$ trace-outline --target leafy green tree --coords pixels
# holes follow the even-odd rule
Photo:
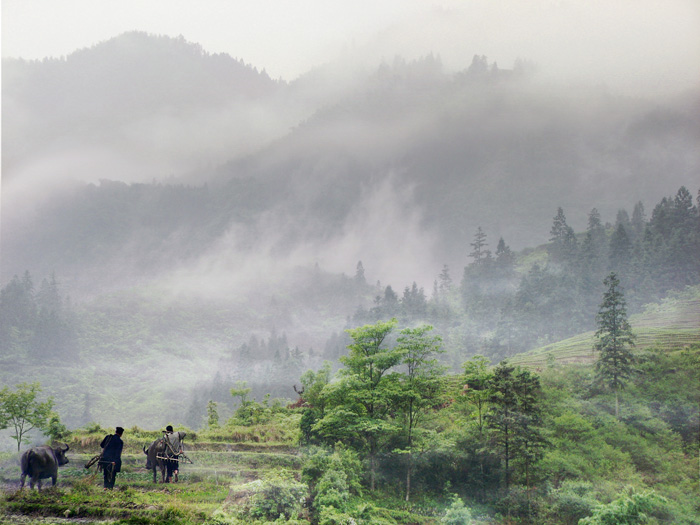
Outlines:
[[[590,517],[579,520],[579,525],[635,525],[645,523],[649,520],[648,513],[656,509],[664,506],[667,500],[663,497],[656,494],[653,490],[639,493],[630,488],[629,493],[622,496],[606,505],[600,505]]]
[[[284,469],[274,471],[270,471],[260,479],[243,486],[251,495],[248,501],[248,511],[251,517],[264,519],[267,524],[282,517],[286,523],[290,518],[295,518],[302,512],[302,503],[309,492],[306,485],[295,480],[293,474]]]
[[[370,465],[370,489],[374,491],[376,478],[376,460],[383,443],[383,439],[396,433],[398,429],[390,416],[395,407],[394,401],[400,394],[399,374],[389,372],[401,362],[403,354],[400,350],[385,347],[385,341],[397,324],[396,318],[392,320],[347,330],[352,340],[348,354],[339,358],[345,367],[339,371],[340,381],[328,385],[323,391],[326,409],[324,417],[312,428],[332,443],[342,440],[367,453]]]
[[[210,429],[217,428],[219,425],[219,416],[217,408],[218,403],[210,399],[206,407],[207,411],[207,424]]]
[[[300,397],[300,404],[305,407],[303,411],[300,426],[302,436],[301,441],[305,444],[311,444],[317,442],[319,438],[318,433],[312,429],[317,421],[323,417],[325,408],[325,400],[323,396],[323,388],[330,383],[331,375],[331,362],[325,361],[321,369],[317,372],[309,370],[301,376],[302,389],[298,392],[295,384],[294,388],[298,393]]]
[[[45,434],[50,437],[52,441],[58,441],[65,440],[69,435],[70,437],[70,432],[66,426],[60,421],[60,417],[57,413],[52,411],[48,418],[48,422],[44,431]]]
[[[246,398],[251,391],[251,387],[247,387],[247,381],[237,381],[235,387],[230,389],[230,394],[235,398],[240,398],[240,406],[246,405],[250,401]]]
[[[38,401],[37,397],[41,391],[40,383],[19,383],[13,392],[8,386],[0,390],[0,429],[11,427],[14,433],[11,437],[17,441],[18,453],[22,443],[27,441],[28,433],[35,428],[43,432],[47,430],[54,403],[52,397],[43,402]]]
[[[489,411],[486,417],[486,425],[493,432],[494,442],[503,460],[505,479],[505,489],[509,489],[511,481],[511,463],[514,458],[519,458],[526,467],[526,477],[530,465],[538,456],[537,451],[542,449],[544,442],[540,428],[541,418],[540,414],[541,390],[539,377],[526,370],[521,370],[502,362],[493,370],[493,377],[490,382]]]
[[[464,397],[469,403],[473,404],[477,411],[477,422],[479,433],[483,433],[483,418],[487,404],[488,397],[490,396],[489,385],[493,377],[493,373],[489,369],[489,360],[485,357],[481,355],[475,355],[468,361],[463,364],[465,382],[462,393]]]
[[[407,469],[406,478],[406,502],[410,499],[411,487],[412,459],[417,426],[421,418],[436,405],[442,389],[442,380],[445,368],[438,364],[437,355],[443,352],[440,347],[441,343],[441,337],[430,333],[434,327],[427,325],[423,325],[416,328],[407,328],[402,330],[397,340],[396,349],[402,353],[401,363],[405,366],[406,372],[402,379],[399,397],[399,407],[403,416],[406,435]]]
[[[633,355],[630,349],[634,344],[635,337],[627,320],[626,303],[616,274],[612,271],[604,281],[606,287],[597,317],[598,329],[595,334],[597,341],[594,349],[600,353],[596,366],[596,375],[598,380],[615,392],[615,416],[619,418],[619,393],[624,387],[632,372]]]

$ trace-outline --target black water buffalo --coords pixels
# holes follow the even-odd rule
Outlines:
[[[157,479],[156,469],[160,469],[161,473],[161,482],[165,483],[166,465],[165,460],[161,459],[165,456],[166,450],[166,445],[163,438],[158,438],[147,449],[144,445],[143,450],[147,456],[146,469],[153,471],[153,482],[156,483]]]
[[[20,460],[21,468],[21,483],[20,488],[24,487],[26,475],[30,477],[30,488],[34,488],[34,484],[38,482],[38,490],[41,490],[42,479],[48,478],[52,478],[52,485],[56,484],[58,472],[58,467],[67,464],[69,461],[66,457],[65,453],[69,450],[69,446],[65,444],[65,448],[61,447],[39,446],[31,448],[23,453]]]
[[[147,456],[146,469],[153,471],[153,482],[157,483],[157,469],[160,469],[161,475],[161,482],[165,483],[167,468],[167,460],[163,459],[168,456],[174,456],[178,451],[172,449],[172,446],[168,447],[165,436],[155,440],[148,448],[143,447],[143,451]],[[177,437],[180,443],[186,437],[186,432],[177,432]]]

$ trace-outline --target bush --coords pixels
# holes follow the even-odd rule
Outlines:
[[[319,519],[318,521],[319,525],[356,525],[357,522],[348,514],[340,511],[333,507],[321,507],[319,514]]]
[[[345,483],[350,494],[357,495],[362,495],[362,490],[360,481],[363,473],[362,465],[355,452],[345,447],[341,444],[337,444],[333,451],[319,447],[312,447],[307,452],[302,470],[302,480],[308,484],[314,495],[318,490],[316,486],[328,471],[332,471],[343,472],[345,476]]]
[[[468,525],[472,523],[472,518],[470,509],[466,507],[461,499],[458,495],[454,494],[453,493],[451,506],[447,510],[445,514],[439,522],[448,525]]]
[[[345,472],[336,470],[328,470],[318,482],[314,496],[314,508],[318,511],[324,507],[333,507],[342,512],[347,511],[347,503],[350,496],[347,483],[347,477]]]
[[[270,473],[262,480],[250,483],[247,488],[254,493],[249,500],[249,513],[252,517],[275,520],[283,516],[287,519],[300,513],[308,491],[306,485],[295,481],[290,473],[283,469],[277,472]]]
[[[564,525],[574,525],[578,524],[579,520],[591,514],[596,504],[595,500],[590,494],[593,486],[589,483],[583,482],[567,481],[557,490],[551,494],[551,507],[553,515],[557,520]]]
[[[579,520],[579,525],[634,525],[647,522],[648,518],[648,514],[652,511],[665,506],[666,499],[658,495],[653,491],[649,491],[642,493],[637,493],[631,488],[627,494],[622,496],[606,505],[601,505],[597,507],[592,516]]]

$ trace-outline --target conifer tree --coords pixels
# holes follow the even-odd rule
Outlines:
[[[441,272],[439,276],[439,288],[438,288],[440,295],[444,297],[444,296],[448,295],[452,288],[452,280],[450,276],[448,264],[444,264]]]
[[[504,361],[495,368],[489,382],[489,395],[487,399],[490,409],[486,417],[486,424],[493,434],[495,444],[503,461],[506,491],[510,488],[511,476],[511,462],[518,458],[526,467],[526,477],[530,465],[539,457],[545,442],[540,430],[541,420],[540,408],[541,388],[538,376],[526,370],[522,370],[509,365]]]
[[[596,376],[598,380],[615,392],[615,416],[619,418],[619,393],[624,387],[632,371],[633,356],[630,347],[634,346],[634,335],[627,319],[625,299],[620,287],[620,283],[615,273],[611,272],[603,282],[606,287],[597,317],[597,325],[595,349],[600,353],[596,366]]]
[[[555,262],[564,263],[572,262],[577,253],[577,243],[574,231],[567,223],[563,210],[560,206],[553,220],[553,224],[550,233],[550,240],[552,244],[550,248],[550,254]]]
[[[485,263],[485,261],[489,260],[491,256],[490,251],[484,248],[489,245],[486,242],[486,234],[479,225],[474,236],[474,241],[470,245],[474,250],[468,255],[473,258],[473,265],[479,266]]]
[[[362,261],[358,261],[356,268],[355,279],[356,283],[360,285],[366,285],[365,271],[363,266]]]

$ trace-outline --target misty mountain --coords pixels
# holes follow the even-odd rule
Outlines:
[[[284,108],[275,98],[283,84],[250,65],[224,54],[209,54],[198,45],[175,38],[131,32],[76,52],[64,58],[39,61],[3,59],[3,98],[4,144],[3,169],[6,178],[24,175],[39,159],[54,165],[53,173],[45,177],[97,180],[108,172],[109,178],[132,180],[136,177],[159,178],[203,162],[216,162],[269,138],[275,119],[283,120]],[[100,161],[109,166],[99,169]],[[283,121],[282,130],[290,123]],[[275,113],[266,118],[267,111]]]
[[[312,265],[315,261],[334,272],[350,271],[362,259],[372,276],[401,286],[414,280],[429,284],[444,262],[457,269],[465,265],[472,233],[481,225],[493,240],[502,237],[516,249],[548,241],[547,225],[560,205],[566,210],[571,225],[581,231],[591,208],[596,207],[608,222],[618,210],[642,201],[649,205],[677,186],[695,187],[700,167],[697,93],[664,101],[627,98],[599,86],[544,84],[521,63],[506,71],[478,55],[467,70],[449,73],[434,55],[408,62],[398,57],[369,72],[330,63],[286,85],[227,55],[210,55],[195,43],[138,33],[128,33],[60,60],[40,62],[3,61],[3,224],[3,281],[28,268],[45,275],[53,271],[90,287],[96,273],[118,282],[176,271],[179,282],[237,273],[236,282],[250,280],[247,271],[271,265]],[[7,198],[20,186],[24,198]]]

